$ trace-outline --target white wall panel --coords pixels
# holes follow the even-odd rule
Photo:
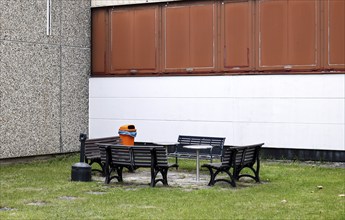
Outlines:
[[[344,125],[326,125],[320,126],[316,124],[298,124],[276,123],[236,123],[230,122],[226,123],[214,122],[190,121],[171,121],[149,120],[100,120],[90,119],[90,126],[93,126],[94,132],[90,137],[100,137],[104,136],[117,135],[118,129],[122,124],[135,124],[137,129],[137,134],[136,141],[176,141],[179,134],[192,135],[200,135],[226,137],[226,144],[231,145],[237,145],[252,144],[262,142],[267,146],[275,148],[317,149],[330,150],[343,150],[344,148],[338,143],[344,143]]]
[[[186,120],[201,121],[236,122],[252,122],[297,123],[343,124],[344,119],[344,101],[341,99],[283,99],[271,98],[267,99],[241,98],[90,98],[90,106],[94,106],[90,110],[90,117],[102,119],[124,119],[147,120],[171,120],[182,121]]]
[[[188,97],[192,98],[199,97],[228,97],[231,93],[231,81],[229,77],[216,77],[211,76],[207,77],[136,77],[108,78],[92,78],[90,81],[90,98],[124,97],[129,98],[139,97],[143,98],[154,97],[161,97],[165,98],[178,97]]]
[[[333,150],[344,150],[344,125],[324,124],[301,124],[279,123],[239,123],[234,126],[234,133],[233,140],[234,144],[248,144],[261,142],[265,142],[265,146],[276,148],[314,149]]]
[[[95,106],[90,111],[90,117],[94,118],[113,119],[115,116],[119,119],[136,119],[155,120],[153,119],[162,120],[174,120],[179,121],[184,120],[207,121],[232,121],[236,120],[234,112],[235,108],[233,98],[218,98],[214,99],[210,98],[129,98],[108,98],[104,99],[100,98],[90,98],[90,105]]]
[[[190,121],[176,121],[144,120],[116,120],[90,119],[90,127],[92,127],[93,131],[90,135],[90,139],[91,138],[106,136],[117,134],[119,127],[124,124],[135,124],[137,131],[137,136],[134,140],[138,141],[177,141],[178,136],[179,134],[192,135],[213,136],[226,137],[230,140],[233,135],[233,123],[204,122]],[[229,144],[233,142],[229,141]]]
[[[90,137],[98,137],[116,134],[118,127],[124,124],[135,124],[138,130],[137,140],[144,141],[176,141],[178,134],[225,136],[227,144],[247,144],[259,142],[265,142],[267,147],[315,149],[344,150],[345,75],[291,75],[285,76],[275,75],[253,76],[157,77],[90,78]]]
[[[335,74],[333,75],[329,74],[323,75],[318,75],[269,75],[261,76],[263,75],[234,76],[231,82],[231,91],[233,96],[238,97],[257,97],[296,98],[344,98],[344,89],[345,75]]]
[[[328,124],[344,124],[344,99],[328,99],[320,98],[316,99],[300,98],[255,98],[238,98],[235,105],[236,121],[243,122],[263,122],[286,123],[298,124],[302,123],[311,124],[309,123]]]

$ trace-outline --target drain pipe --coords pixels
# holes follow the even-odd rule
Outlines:
[[[81,144],[80,149],[80,162],[83,163],[85,158],[85,142],[87,138],[87,135],[82,133],[81,133],[79,137],[79,140]]]

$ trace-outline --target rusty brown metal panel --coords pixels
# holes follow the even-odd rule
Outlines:
[[[288,5],[286,0],[282,1],[278,0],[279,1],[263,1],[259,2],[258,12],[259,16],[259,57],[259,69],[281,69],[287,63],[288,57],[288,53],[287,24],[288,20],[287,9]]]
[[[320,61],[319,57],[320,51],[320,41],[319,2],[312,0],[300,0],[296,1],[290,0],[260,0],[259,5],[259,69],[264,70],[268,69],[277,70],[303,70],[310,71],[320,68]]]
[[[111,13],[111,24],[110,31],[111,35],[110,40],[110,49],[111,71],[114,72],[121,70],[126,70],[131,69],[134,65],[133,59],[134,51],[133,39],[134,37],[134,15],[133,17],[134,11],[132,10],[113,10]]]
[[[215,24],[214,17],[215,9],[213,4],[206,5],[202,5],[194,6],[190,7],[190,68],[214,68],[215,64],[215,54],[214,49],[215,36],[214,32]]]
[[[223,55],[222,62],[222,66],[225,70],[229,70],[228,69],[237,71],[241,69],[247,70],[251,65],[252,59],[252,40],[253,36],[252,27],[252,1],[245,1],[243,2],[225,2],[222,6],[222,46],[221,50]]]
[[[92,9],[92,50],[91,59],[92,59],[91,63],[92,67],[92,74],[104,74],[105,72],[106,58],[106,49],[107,45],[106,40],[106,9],[102,8],[98,9]]]
[[[183,1],[181,0],[91,0],[91,7],[98,7],[115,6],[128,5],[147,4],[156,3],[160,3],[165,2],[163,3],[178,1]]]
[[[135,21],[134,28],[134,68],[137,70],[148,70],[155,71],[157,67],[157,53],[158,43],[157,22],[158,16],[157,18],[158,13],[157,8],[148,8],[146,9],[136,10],[134,16]]]
[[[324,43],[325,47],[324,55],[326,66],[326,68],[335,69],[345,69],[345,0],[328,0],[324,2],[325,14],[325,32],[324,30],[325,39]]]
[[[310,0],[300,0],[296,1],[288,1],[288,27],[287,25],[288,33],[288,62],[285,64],[291,65],[295,69],[312,69],[317,67],[318,65],[317,53],[319,53],[318,42],[319,34],[319,30],[318,26],[320,25],[318,18],[318,1]]]
[[[189,67],[189,32],[190,28],[189,23],[189,6],[184,6],[182,7],[166,7],[164,10],[165,31],[164,35],[165,39],[164,45],[165,51],[165,68],[166,70],[186,68]]]
[[[228,0],[224,1],[189,1],[165,5],[157,5],[111,8],[92,8],[92,74],[147,74],[160,72],[184,74],[205,74],[220,70],[228,72],[234,71],[238,73],[242,71],[260,70],[260,72],[283,71],[311,72],[322,68],[340,70],[345,70],[345,0]]]
[[[157,66],[158,36],[158,7],[135,7],[137,8],[114,9],[111,13],[111,40],[109,44],[110,46],[111,73],[117,73],[121,74],[128,73],[157,72]]]
[[[216,7],[214,2],[198,2],[196,3],[191,3],[166,6],[163,10],[163,46],[163,53],[165,54],[164,65],[164,71],[167,72],[189,72],[187,73],[209,71],[215,69],[216,43]]]

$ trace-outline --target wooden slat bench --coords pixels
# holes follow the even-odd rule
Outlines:
[[[123,170],[123,168],[127,168],[128,170],[132,170],[132,157],[130,149],[128,146],[117,145],[103,144],[99,143],[101,144],[98,144],[100,150],[101,160],[103,164],[105,164],[104,168],[105,170],[104,175],[105,173],[105,184],[109,184],[112,179],[116,178],[119,182],[123,182],[122,174]],[[115,171],[117,175],[110,176]]]
[[[201,150],[200,153],[200,157],[210,159],[211,164],[214,157],[215,158],[221,158],[223,148],[225,140],[225,138],[221,137],[213,137],[199,136],[195,136],[179,135],[178,140],[178,144],[176,147],[174,152],[169,152],[169,156],[175,157],[175,163],[178,164],[178,159],[179,157],[183,157],[187,158],[196,157],[196,155],[195,151],[184,148],[182,147],[185,145],[211,145],[212,147],[211,149],[207,150]]]
[[[96,163],[100,165],[101,169],[92,169],[93,171],[97,171],[102,173],[103,175],[104,173],[104,163],[102,163],[100,153],[99,148],[97,144],[100,143],[118,144],[120,143],[120,139],[119,136],[112,136],[110,137],[97,138],[91,139],[87,139],[85,142],[85,162],[91,165],[94,163]]]
[[[112,179],[116,178],[119,182],[123,182],[123,168],[127,168],[130,170],[134,170],[140,168],[150,168],[151,173],[151,177],[150,186],[153,187],[159,182],[163,182],[163,185],[168,185],[167,176],[169,167],[177,167],[177,164],[169,164],[167,157],[166,148],[162,146],[127,146],[107,144],[100,144],[101,156],[103,162],[105,154],[105,177],[106,175],[105,183],[109,184]],[[161,174],[161,178],[156,178],[159,173]],[[112,175],[114,171],[117,174]]]
[[[236,180],[238,180],[242,177],[249,177],[253,179],[257,182],[260,182],[259,174],[260,168],[260,159],[259,155],[261,148],[264,144],[263,143],[259,144],[243,146],[224,146],[223,151],[223,157],[221,163],[213,163],[203,164],[202,167],[207,167],[210,173],[210,177],[209,186],[213,186],[216,182],[220,181],[224,181],[229,183],[234,187],[236,187]],[[219,173],[226,173],[229,177],[229,179],[220,178],[216,180],[216,178]],[[252,174],[244,173],[246,174],[241,174],[241,172],[244,168],[248,168],[254,173]]]

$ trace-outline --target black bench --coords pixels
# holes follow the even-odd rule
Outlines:
[[[119,136],[114,136],[110,137],[107,137],[91,139],[86,139],[85,142],[85,162],[91,165],[94,163],[96,163],[100,165],[101,169],[92,169],[92,171],[96,171],[101,172],[104,176],[104,167],[105,163],[102,162],[101,159],[99,148],[97,144],[99,143],[103,143],[116,144],[120,143],[120,139]]]
[[[249,177],[253,179],[257,182],[260,182],[259,174],[260,168],[260,159],[259,155],[261,148],[265,143],[260,144],[251,145],[243,146],[224,146],[223,150],[222,161],[221,163],[213,163],[203,164],[202,167],[207,167],[210,173],[210,177],[209,186],[213,186],[216,182],[220,181],[224,181],[230,184],[234,187],[236,187],[236,180],[238,180],[242,177]],[[226,173],[229,177],[229,179],[220,178],[216,180],[216,178],[219,173]],[[249,174],[247,173],[241,174],[241,171],[245,168],[249,168],[254,174]],[[256,167],[254,166],[256,163]]]
[[[215,158],[221,158],[223,148],[225,140],[225,138],[221,137],[215,137],[195,136],[179,135],[178,140],[178,144],[177,144],[174,152],[170,152],[169,155],[175,157],[176,164],[178,164],[178,158],[180,157],[185,158],[196,157],[196,152],[192,150],[184,148],[182,147],[185,145],[210,145],[213,147],[210,149],[204,150],[200,150],[199,154],[200,158],[205,158],[210,159],[211,164],[214,157]]]
[[[151,173],[151,177],[150,186],[153,187],[159,182],[161,182],[166,186],[168,185],[167,176],[169,167],[177,167],[177,164],[169,164],[168,162],[166,148],[162,146],[127,146],[107,144],[99,144],[101,155],[102,161],[106,160],[105,161],[105,177],[106,175],[105,183],[109,184],[112,179],[116,178],[119,182],[123,182],[123,168],[126,168],[130,170],[135,170],[139,168],[150,168]],[[161,178],[156,178],[159,173],[161,174]],[[112,175],[113,172],[116,172],[116,174]]]

